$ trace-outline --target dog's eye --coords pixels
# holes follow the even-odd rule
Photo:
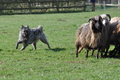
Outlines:
[[[25,34],[27,31],[24,31]]]

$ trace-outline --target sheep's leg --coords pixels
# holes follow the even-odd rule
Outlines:
[[[115,55],[117,50],[118,45],[115,45],[115,48],[111,51],[110,52],[110,57],[116,56]]]
[[[120,44],[117,52],[117,54],[119,54],[120,56]]]
[[[76,45],[76,59],[78,56],[79,45]]]
[[[105,52],[104,56],[107,57],[107,54],[110,46],[108,46],[105,51]]]
[[[112,56],[112,57],[115,56],[118,51],[119,51],[120,45],[117,45],[117,46]]]
[[[115,49],[115,47],[113,50],[109,52],[110,57],[112,57],[114,55]]]
[[[101,53],[101,57],[103,57],[103,53],[104,51],[102,49]]]
[[[119,53],[120,49],[119,51],[120,47],[120,45],[118,45],[117,50],[116,54],[117,53]]]
[[[82,50],[83,48],[84,47],[80,47],[78,51],[79,54]]]
[[[98,60],[99,56],[100,49],[96,50],[98,51],[96,57]]]
[[[89,50],[87,49],[86,48],[86,53],[85,57],[88,58],[88,54]]]
[[[96,50],[92,50],[92,52],[91,56],[95,55],[94,54],[94,51]]]

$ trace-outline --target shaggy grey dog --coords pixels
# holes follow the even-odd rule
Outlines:
[[[43,43],[47,44],[49,49],[50,49],[50,47],[46,37],[44,33],[43,34],[42,26],[40,25],[36,28],[30,29],[29,26],[23,26],[23,24],[19,34],[19,38],[16,44],[16,49],[18,49],[18,45],[21,43],[23,43],[23,47],[20,49],[23,50],[29,45],[27,44],[32,44],[34,48],[35,50],[36,48],[36,42],[40,39]]]

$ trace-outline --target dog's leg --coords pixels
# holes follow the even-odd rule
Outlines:
[[[29,45],[24,43],[22,48],[20,49],[21,51],[25,49],[25,48]]]
[[[36,42],[35,42],[33,43],[32,44],[32,45],[35,51],[36,49]]]
[[[41,38],[40,36],[40,40],[44,43],[47,44],[49,49],[51,49],[51,47],[50,46],[44,33],[43,33]]]
[[[51,49],[50,45],[49,44],[48,42],[47,44],[49,49]]]
[[[16,44],[16,49],[18,49],[19,44],[24,42],[22,41],[17,41]]]
[[[51,49],[50,45],[49,44],[46,39],[42,38],[40,39],[43,43],[47,44],[48,48]]]
[[[18,49],[19,43],[18,41],[16,44],[16,49]]]

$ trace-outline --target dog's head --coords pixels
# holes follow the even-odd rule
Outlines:
[[[89,19],[90,27],[93,31],[94,33],[101,32],[102,31],[103,23],[102,25],[102,20],[103,20],[101,16],[96,16],[94,17]]]
[[[27,38],[29,36],[30,30],[29,26],[24,26],[22,25],[21,29],[20,32],[21,30],[21,35],[25,38]]]

